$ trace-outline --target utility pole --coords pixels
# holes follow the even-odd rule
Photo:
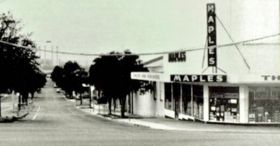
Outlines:
[[[61,64],[59,62],[58,50],[58,46],[56,46],[56,65],[57,65]]]
[[[55,65],[54,64],[54,46],[52,44],[51,49],[51,66]]]

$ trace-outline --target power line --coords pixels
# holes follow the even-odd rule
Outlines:
[[[119,55],[132,56],[137,55],[141,56],[156,55],[160,55],[183,51],[188,52],[197,51],[205,49],[205,47],[201,47],[199,48],[186,48],[174,51],[166,51],[158,52],[144,53],[126,54],[120,54],[116,53],[111,54],[95,53],[81,53],[62,51],[57,51],[58,54],[68,55],[87,56],[121,56]],[[265,39],[278,36],[280,35],[280,33],[276,33],[276,34],[269,35],[255,38],[246,40],[229,43],[214,46],[212,47],[222,48],[227,47],[234,46],[238,45],[243,44],[243,45],[248,43]],[[6,41],[0,40],[0,43],[16,47],[21,48],[29,49],[51,53],[53,52],[50,50],[46,50],[39,48],[34,48],[20,45],[13,43],[8,42]]]
[[[242,45],[249,46],[263,46],[263,45],[267,46],[271,45],[269,46],[279,46],[280,44],[279,42],[274,42],[276,43],[246,43]]]

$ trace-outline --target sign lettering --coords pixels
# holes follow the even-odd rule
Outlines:
[[[263,75],[260,77],[262,77],[264,81],[280,81],[280,75]]]
[[[171,80],[171,81],[178,82],[199,82],[203,83],[203,82],[207,83],[216,82],[226,82],[227,80],[227,76],[225,75],[172,75],[170,76]]]
[[[208,55],[208,66],[213,67],[217,67],[217,49],[216,44],[217,46],[216,37],[216,22],[215,5],[214,3],[211,3],[207,4],[207,37]]]
[[[168,61],[171,62],[185,62],[186,60],[186,52],[172,52],[174,53],[169,53],[168,57]]]
[[[132,72],[131,75],[131,79],[141,80],[154,81],[159,81],[163,80],[161,78],[161,74],[156,73],[142,72]]]

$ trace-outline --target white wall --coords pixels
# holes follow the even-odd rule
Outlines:
[[[146,94],[139,94],[138,92],[137,96],[134,97],[134,114],[146,117],[153,117],[155,114],[155,102],[153,98],[151,93],[149,92],[144,93]]]
[[[134,103],[133,108],[134,114],[146,117],[163,117],[164,115],[164,89],[163,91],[164,86],[162,85],[165,83],[157,82],[157,84],[156,91],[157,89],[156,99],[154,99],[153,94],[150,93],[152,92],[147,92],[143,94],[137,93],[138,94],[134,94],[133,105]]]
[[[164,83],[162,82],[157,82],[157,88],[156,86],[157,93],[156,98],[157,96],[156,102],[156,106],[155,104],[156,108],[155,115],[157,117],[164,117]]]

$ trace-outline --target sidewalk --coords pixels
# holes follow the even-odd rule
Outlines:
[[[1,113],[2,117],[0,117],[0,122],[12,122],[23,118],[29,114],[29,112],[33,107],[32,103],[29,104],[29,106],[22,106],[22,108],[19,112],[18,109],[17,104],[12,96],[13,95],[10,95],[1,100]]]
[[[256,133],[280,133],[280,128],[278,127],[271,127],[255,125],[251,126],[241,125],[232,125],[212,124],[208,124],[201,122],[186,121],[164,118],[165,117],[159,118],[146,118],[125,114],[129,117],[127,118],[120,118],[120,117],[117,113],[113,113],[112,117],[108,115],[107,107],[105,106],[99,106],[99,110],[97,105],[96,104],[93,108],[89,108],[89,106],[79,106],[79,105],[75,107],[82,111],[95,116],[116,122],[122,123],[135,126],[151,128],[152,129],[164,130],[179,131],[183,131],[204,132],[237,132]]]

